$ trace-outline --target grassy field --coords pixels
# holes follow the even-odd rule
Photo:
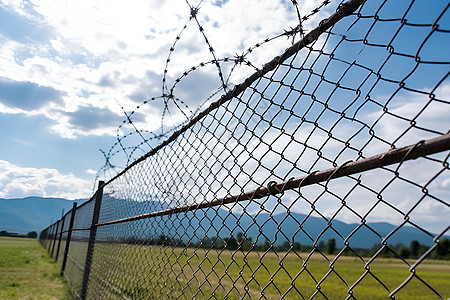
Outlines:
[[[97,243],[94,254],[89,293],[91,299],[102,298],[111,299],[123,296],[135,299],[190,299],[194,298],[237,299],[260,298],[262,294],[268,299],[310,299],[314,294],[314,299],[346,299],[349,287],[359,282],[351,291],[356,299],[388,299],[389,291],[397,288],[411,273],[407,264],[398,259],[377,258],[367,270],[360,259],[352,257],[342,257],[330,268],[329,261],[316,252],[308,258],[308,253],[279,253],[270,252],[265,255],[252,251],[248,253],[212,250],[171,248],[158,246],[144,246],[108,243]],[[59,265],[55,265],[35,239],[0,238],[0,299],[71,299],[69,290],[65,285],[59,275]],[[417,267],[416,275],[437,291],[446,299],[450,296],[450,261],[426,260]],[[428,287],[417,278],[413,279],[395,295],[395,299],[440,299]],[[72,241],[71,253],[75,258],[78,250],[84,255],[86,243]],[[328,259],[332,260],[334,256],[328,255]]]
[[[43,248],[39,243],[37,239],[13,238],[9,237],[0,237],[0,299],[71,299],[70,291],[59,275],[60,267],[51,260]]]
[[[183,252],[177,248],[120,244],[98,243],[95,250],[93,272],[97,279],[91,281],[91,296],[104,296],[114,298],[123,295],[131,298],[148,299],[208,298],[213,295],[218,299],[259,298],[262,293],[269,299],[279,299],[282,295],[287,299],[308,299],[316,293],[315,299],[345,299],[348,295],[349,287],[359,282],[352,290],[354,296],[358,299],[388,299],[389,292],[394,290],[410,276],[409,266],[399,259],[377,258],[367,270],[360,259],[352,257],[340,257],[331,269],[329,263],[321,254],[315,253],[306,260],[308,253],[300,253],[300,257],[293,253],[268,253],[262,257],[255,251],[244,253],[239,251],[235,253],[225,250],[223,252],[188,249]],[[450,296],[450,261],[426,260],[417,267],[416,274],[420,279],[415,277],[394,295],[396,299],[440,299],[437,295],[420,280],[421,279],[437,291],[446,299]],[[321,293],[317,293],[316,286],[320,286]],[[331,261],[334,256],[327,256]]]

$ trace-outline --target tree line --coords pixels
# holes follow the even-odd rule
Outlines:
[[[18,237],[35,238],[38,236],[36,231],[33,231],[29,232],[25,235],[26,234],[21,234],[9,232],[5,230],[1,230],[3,231],[0,231],[0,236]]]
[[[119,241],[131,244],[150,245],[210,249],[217,249],[219,250],[226,249],[234,251],[238,250],[246,252],[253,250],[260,251],[272,250],[282,252],[290,251],[305,252],[310,252],[314,249],[327,254],[337,254],[342,251],[342,248],[338,248],[336,240],[332,237],[326,242],[322,240],[317,245],[304,245],[297,242],[292,243],[286,240],[282,243],[277,245],[273,244],[267,239],[257,244],[253,241],[252,237],[247,237],[243,232],[237,232],[236,237],[232,235],[226,238],[214,237],[206,237],[200,240],[185,242],[180,239],[175,239],[165,235],[161,235],[155,238],[146,238],[144,239],[135,237],[123,238]],[[345,248],[342,254],[348,256],[357,255],[363,257],[371,257],[375,255],[388,258],[390,257],[417,258],[423,255],[430,247],[420,243],[416,240],[412,240],[409,246],[402,244],[389,245],[383,248],[381,244],[375,244],[370,249],[358,248]],[[450,240],[444,237],[439,243],[435,250],[428,257],[438,259],[450,259]]]

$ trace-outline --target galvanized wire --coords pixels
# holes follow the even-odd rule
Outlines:
[[[449,3],[416,1],[406,3],[351,0],[339,5],[337,11],[306,32],[298,3],[293,1],[293,10],[298,16],[299,25],[261,43],[269,45],[281,36],[300,39],[238,85],[231,87],[223,70],[223,63],[252,65],[245,55],[222,58],[217,56],[197,17],[202,11],[189,3],[188,23],[198,26],[213,59],[181,74],[171,88],[167,83],[168,65],[183,31],[178,36],[169,53],[163,79],[163,94],[142,102],[141,106],[160,100],[164,102],[162,124],[171,102],[185,114],[186,120],[158,133],[141,132],[133,122],[131,111],[119,129],[128,121],[141,139],[137,146],[125,146],[130,133],[118,137],[116,145],[104,153],[107,163],[100,173],[109,180],[96,191],[104,194],[97,201],[95,197],[65,216],[63,230],[55,222],[41,233],[41,243],[51,252],[59,233],[63,245],[72,232],[64,275],[76,297],[96,299],[203,299],[345,298],[349,299],[386,298],[449,298],[450,266],[442,260],[439,277],[426,272],[437,260],[449,258],[449,171],[450,141],[449,60],[448,53],[450,26],[448,19]],[[187,107],[188,99],[177,98],[175,86],[207,63],[214,66],[222,85],[197,108]],[[126,164],[120,171],[112,161],[121,155]],[[74,214],[73,228],[66,225]],[[328,5],[326,0],[312,14]],[[139,150],[147,153],[136,159]],[[247,53],[260,49],[258,44]]]

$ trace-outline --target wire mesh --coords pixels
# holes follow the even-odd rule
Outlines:
[[[328,0],[308,15],[301,18],[297,2],[292,2],[300,25],[249,49],[247,53],[233,59],[217,57],[204,30],[200,30],[213,57],[209,64],[216,68],[221,87],[195,109],[188,108],[189,101],[176,97],[176,85],[209,63],[203,63],[178,77],[172,87],[168,84],[169,62],[182,33],[170,49],[163,80],[163,94],[141,104],[148,105],[160,100],[164,103],[161,129],[165,118],[175,106],[187,119],[156,134],[138,130],[132,119],[135,112],[130,113],[119,129],[128,124],[135,130],[123,135],[105,156],[107,162],[101,172],[109,181],[100,187],[103,192],[98,223],[91,227],[94,210],[94,198],[76,210],[74,224],[72,234],[65,276],[77,297],[96,299],[185,299],[194,298],[217,299],[295,299],[318,298],[347,299],[408,298],[448,298],[450,274],[449,255],[449,157],[450,153],[448,79],[450,61],[448,53],[450,27],[447,2],[351,0],[337,5],[337,11],[313,29],[303,23],[329,5]],[[236,68],[242,64],[253,65],[245,56],[285,36],[293,39],[292,46],[239,84],[231,87],[224,65],[230,62]],[[41,232],[41,242],[48,250],[55,234],[56,223]],[[197,18],[201,11],[198,6],[190,6],[188,19],[202,28]],[[88,250],[88,238],[95,227],[96,232],[94,248]],[[125,146],[132,135],[141,139],[137,146]],[[120,156],[127,164],[120,172],[114,161]],[[91,265],[85,267],[86,255],[92,255]],[[136,159],[141,150],[147,154]],[[82,284],[87,271],[89,280]]]
[[[83,286],[83,278],[85,271],[85,267],[86,257],[88,252],[89,230],[92,220],[94,202],[93,198],[76,209],[69,250],[67,256],[67,264],[64,271],[64,276],[69,283],[74,295],[80,297]]]
[[[58,261],[61,265],[64,258],[64,253],[68,236],[68,231],[70,227],[70,221],[72,214],[72,210],[71,210],[63,216],[63,223],[61,231],[61,241],[59,245],[58,246],[58,254],[56,259],[57,263]]]

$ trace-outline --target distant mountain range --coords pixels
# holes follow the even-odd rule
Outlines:
[[[433,245],[433,238],[413,226],[403,226],[396,231],[397,226],[387,223],[367,223],[359,228],[360,224],[348,224],[338,220],[334,220],[330,223],[321,217],[315,217],[297,213],[271,215],[267,213],[262,213],[256,216],[245,214],[229,214],[226,210],[219,209],[217,214],[210,208],[205,212],[187,213],[187,217],[183,218],[181,222],[183,228],[178,229],[177,236],[183,230],[189,238],[194,235],[198,237],[206,235],[210,237],[218,236],[225,237],[229,236],[232,229],[234,237],[239,232],[246,231],[247,237],[251,237],[260,245],[266,238],[278,245],[289,239],[305,245],[310,245],[322,241],[326,242],[331,238],[335,238],[338,246],[342,247],[346,238],[357,228],[356,232],[347,241],[352,248],[370,248],[377,243],[381,243],[386,236],[390,235],[386,242],[393,245],[399,243],[409,246],[411,240],[417,240],[422,244]],[[163,217],[165,224],[171,224],[168,217]],[[169,230],[165,234],[173,235],[173,230]],[[235,227],[239,218],[239,227]]]
[[[0,198],[0,231],[5,230],[9,232],[22,233],[27,233],[31,231],[36,231],[38,233],[50,224],[52,220],[54,222],[61,218],[62,210],[66,212],[72,208],[73,201],[57,198],[26,197],[28,198],[12,199],[4,199]]]
[[[160,235],[166,235],[187,240],[191,238],[198,239],[206,236],[211,237],[219,236],[223,238],[230,236],[232,231],[234,236],[239,232],[246,232],[247,237],[252,237],[258,244],[263,242],[266,238],[278,245],[283,243],[288,238],[306,245],[311,245],[315,242],[326,241],[331,238],[335,238],[338,246],[342,247],[344,240],[356,229],[358,230],[347,240],[351,247],[358,248],[369,248],[377,243],[381,243],[384,238],[392,233],[387,240],[389,244],[403,243],[408,246],[412,240],[417,240],[422,244],[429,245],[433,244],[433,238],[416,228],[409,226],[404,226],[397,230],[397,226],[387,223],[368,223],[358,228],[359,224],[348,224],[335,219],[330,223],[323,218],[294,213],[287,214],[283,213],[273,215],[262,213],[256,216],[247,214],[229,214],[225,209],[211,208],[183,213],[185,216],[168,216],[158,217],[152,222],[145,220],[134,221],[141,223],[139,232],[121,230],[120,237],[156,237]],[[54,198],[29,197],[22,199],[0,199],[0,230],[11,232],[26,233],[30,231],[40,231],[49,225],[51,220],[56,221],[61,217],[62,208],[67,212],[72,206],[73,201]],[[100,217],[100,222],[129,217],[135,214],[141,214],[168,207],[159,202],[146,202],[126,201],[107,196],[103,201],[108,201],[108,207],[118,207],[122,209]],[[78,201],[80,204],[85,201]]]

